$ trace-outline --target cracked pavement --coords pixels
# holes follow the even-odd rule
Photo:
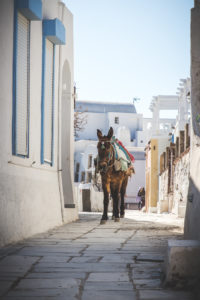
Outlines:
[[[56,228],[45,233],[34,236],[19,243],[5,247],[0,249],[0,299],[17,300],[33,299],[98,300],[189,300],[196,299],[190,291],[168,289],[163,286],[163,262],[168,239],[181,239],[183,230],[183,219],[179,219],[172,215],[147,214],[137,211],[126,211],[126,217],[118,223],[110,220],[104,225],[100,225],[101,214],[95,213],[81,213],[78,221]]]

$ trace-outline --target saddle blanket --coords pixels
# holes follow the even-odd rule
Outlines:
[[[133,155],[128,152],[128,151],[120,141],[113,136],[111,142],[114,148],[115,154],[115,167],[116,171],[120,170],[125,171],[130,167],[132,161],[133,163],[135,159]]]

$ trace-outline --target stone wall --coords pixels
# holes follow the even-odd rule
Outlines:
[[[187,199],[188,194],[189,182],[189,149],[184,152],[181,156],[175,160],[172,166],[173,169],[170,172],[169,168],[165,169],[162,173],[161,172],[159,185],[160,187],[159,192],[158,213],[167,212],[171,212],[175,214],[180,217],[184,217],[185,215]]]
[[[166,147],[166,151],[161,154],[160,159],[160,166],[159,189],[158,212],[171,212],[175,214],[180,217],[184,217],[185,215],[188,194],[189,184],[190,153],[190,128],[189,123],[185,123],[185,129],[180,131],[178,136],[176,136],[176,143],[170,143],[169,147]]]
[[[174,167],[174,185],[173,194],[174,192],[173,201],[172,212],[176,214],[181,217],[184,217],[185,215],[186,206],[188,193],[189,183],[189,152],[187,152],[179,159],[175,162]]]

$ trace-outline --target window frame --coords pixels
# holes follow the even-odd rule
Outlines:
[[[88,169],[92,168],[93,164],[93,156],[94,155],[90,154],[88,156]]]
[[[115,116],[114,121],[115,124],[119,124],[119,116]]]
[[[81,174],[81,182],[85,182],[85,171],[82,171]]]
[[[41,112],[41,164],[46,164],[52,166],[54,165],[54,131],[55,115],[54,111],[55,101],[55,44],[50,41],[47,36],[43,35],[42,42],[42,91]],[[51,133],[52,137],[51,144],[51,161],[45,160],[44,149],[45,138],[44,133],[45,111],[45,76],[46,70],[45,65],[46,67],[46,41],[47,39],[52,43],[53,47],[53,55],[52,76],[52,116]]]
[[[13,89],[12,94],[13,92],[12,99],[13,97],[12,103],[13,107],[12,108],[12,155],[17,156],[23,158],[29,158],[30,144],[30,55],[31,49],[30,45],[31,37],[31,20],[28,19],[22,12],[17,9],[16,3],[15,2],[14,11],[14,25],[13,46]],[[18,37],[18,14],[21,14],[28,22],[28,48],[27,63],[28,61],[27,68],[27,118],[26,135],[27,137],[26,144],[27,154],[17,153],[17,100],[17,85],[19,81],[18,82],[17,73],[18,45],[19,42]]]
[[[75,182],[79,182],[79,177],[80,167],[80,163],[78,162],[77,161],[76,166],[74,180]]]

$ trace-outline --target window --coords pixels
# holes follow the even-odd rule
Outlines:
[[[44,36],[43,41],[43,75],[42,82],[43,86],[42,91],[42,148],[41,159],[42,163],[46,163],[52,165],[53,165],[53,149],[54,127],[54,44],[46,38]]]
[[[16,155],[24,157],[29,157],[29,119],[30,97],[30,21],[19,12],[17,10],[15,18],[14,48],[13,75],[13,136],[12,149],[13,155]]]
[[[80,165],[80,163],[77,163],[76,166],[76,173],[79,173]]]
[[[80,163],[77,163],[76,166],[75,177],[74,181],[77,182],[79,181],[79,175]]]
[[[92,166],[92,155],[89,155],[88,158],[88,168],[91,168]]]
[[[87,172],[87,183],[90,183],[92,180],[92,173],[91,172]]]
[[[114,122],[115,124],[119,124],[119,117],[115,117]]]
[[[45,163],[51,166],[53,165],[54,149],[54,80],[55,58],[55,45],[65,45],[65,28],[61,21],[56,18],[52,20],[43,20],[43,55],[42,82],[42,109],[41,116],[42,114],[41,123],[41,163],[43,164]]]
[[[81,172],[81,182],[84,182],[85,180],[85,172],[83,172],[85,171]]]

